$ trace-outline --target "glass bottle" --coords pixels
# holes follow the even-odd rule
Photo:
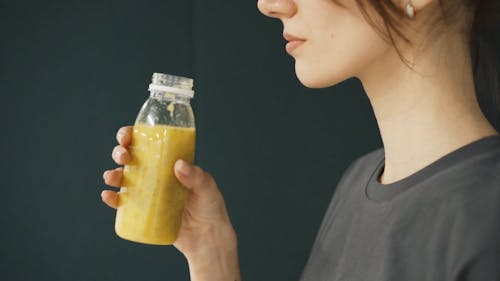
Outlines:
[[[190,101],[194,94],[193,88],[193,79],[160,73],[153,73],[152,82],[149,86],[150,96],[141,108],[134,125],[131,143],[129,147],[130,161],[124,166],[121,190],[120,189],[115,225],[115,230],[118,236],[128,240],[142,243],[158,245],[169,245],[174,243],[178,235],[188,194],[188,190],[179,182],[175,176],[173,167],[176,160],[182,159],[190,163],[194,163],[195,145],[195,121]]]

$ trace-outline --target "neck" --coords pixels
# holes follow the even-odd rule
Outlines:
[[[383,63],[377,62],[377,66],[367,68],[360,78],[373,108],[384,146],[385,156],[385,168],[380,181],[385,184],[397,181],[414,173],[449,153],[471,142],[490,135],[498,134],[491,124],[487,121],[476,100],[471,63],[468,50],[460,40],[449,40],[444,44],[437,44],[423,52],[414,62],[414,70],[410,69],[395,54],[383,59]]]

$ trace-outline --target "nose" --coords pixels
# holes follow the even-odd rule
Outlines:
[[[294,0],[258,0],[257,5],[261,13],[269,17],[280,18],[285,18],[293,16],[297,12],[297,7]]]

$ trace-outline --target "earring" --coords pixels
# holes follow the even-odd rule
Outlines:
[[[406,13],[406,15],[409,17],[407,18],[413,19],[415,15],[415,13],[413,5],[410,0],[406,5],[405,9]]]

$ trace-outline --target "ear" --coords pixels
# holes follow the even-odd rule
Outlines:
[[[420,11],[424,9],[428,6],[437,1],[435,0],[399,0],[403,2],[402,3],[403,9],[408,3],[412,4],[415,11],[416,12]]]
[[[412,18],[421,11],[435,2],[437,0],[399,0],[401,5],[402,9],[408,17]]]

